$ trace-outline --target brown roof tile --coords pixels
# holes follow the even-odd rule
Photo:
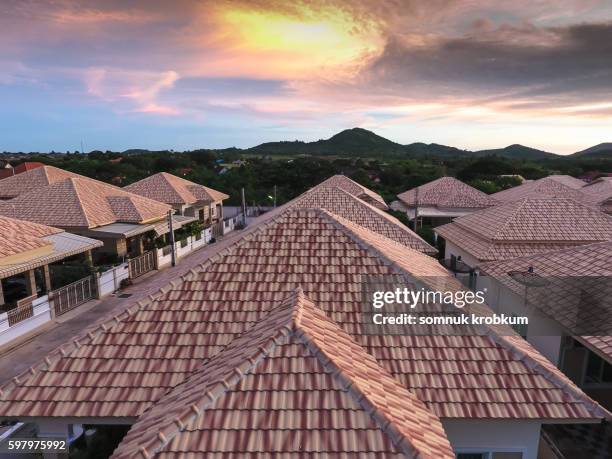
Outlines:
[[[193,204],[197,202],[210,202],[221,201],[229,198],[228,195],[218,191],[173,175],[165,172],[161,172],[124,187],[125,190],[154,200],[172,205],[178,205]]]
[[[11,200],[0,203],[0,214],[33,222],[65,228],[92,228],[116,222],[133,223],[140,223],[162,219],[171,208],[167,205],[123,190],[96,180],[79,177],[73,177],[21,195]]]
[[[433,336],[367,335],[363,333],[361,288],[364,275],[386,275],[391,279],[412,283],[420,276],[446,276],[449,282],[456,281],[431,258],[323,210],[294,210],[277,216],[245,231],[237,242],[182,278],[165,287],[149,301],[137,305],[48,356],[47,360],[4,386],[0,403],[0,412],[9,417],[32,416],[134,417],[141,415],[166,393],[219,353],[238,336],[250,328],[297,287],[301,286],[306,295],[400,382],[440,418],[583,420],[610,416],[579,390],[565,376],[518,335],[503,336],[493,327],[485,336]],[[296,409],[307,410],[311,400],[284,399]]]
[[[612,240],[612,217],[590,207],[570,199],[560,198],[523,198],[522,200],[501,205],[458,218],[453,222],[434,229],[438,234],[462,248],[481,261],[488,261],[506,259],[596,242]]]
[[[297,289],[290,297],[264,315],[249,329],[162,398],[139,418],[115,452],[112,458],[153,457],[191,453],[224,454],[317,454],[325,456],[341,453],[382,454],[386,457],[453,458],[454,454],[439,419],[426,408],[425,404],[401,385],[366,351]]]
[[[389,209],[383,198],[378,194],[343,175],[334,175],[316,186],[312,189],[316,189],[328,187],[337,187],[363,200],[380,209],[384,210]]]
[[[502,202],[513,202],[527,197],[562,198],[570,198],[582,202],[588,203],[592,201],[589,197],[584,194],[581,189],[586,184],[582,180],[576,179],[570,176],[560,175],[552,175],[537,180],[526,182],[520,185],[491,195],[492,198]]]
[[[35,190],[45,187],[50,184],[56,183],[72,177],[79,178],[84,178],[83,176],[51,166],[43,166],[0,180],[0,199],[10,199]]]
[[[418,187],[418,204],[421,206],[428,206],[444,208],[485,208],[498,204],[498,202],[487,194],[468,185],[453,177],[443,177],[409,190],[398,195],[398,199],[408,206],[415,207],[416,191]]]
[[[297,208],[319,208],[327,210],[350,221],[421,252],[431,255],[437,255],[437,250],[393,216],[386,212],[375,207],[338,187],[327,186],[313,188],[289,203],[286,208],[290,209]]]
[[[0,216],[0,259],[47,246],[52,244],[43,238],[50,235],[59,233],[63,231],[59,229],[47,226],[16,219]]]

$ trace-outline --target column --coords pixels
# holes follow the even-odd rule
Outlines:
[[[38,432],[38,438],[64,440],[67,442],[70,434],[69,425],[60,420],[49,419],[47,420],[42,420],[37,422]],[[68,452],[64,453],[56,452],[43,453],[43,459],[63,459],[68,458]]]
[[[3,290],[2,279],[0,279],[0,305],[3,305],[5,303]]]
[[[26,287],[28,296],[36,295],[37,293],[35,274],[34,270],[30,270],[24,273],[26,281]]]
[[[46,293],[49,293],[52,289],[51,279],[49,265],[45,265],[43,266],[43,270],[45,289]]]

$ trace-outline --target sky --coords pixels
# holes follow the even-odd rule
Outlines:
[[[138,148],[183,150],[200,148],[247,147],[271,140],[319,140],[347,128],[363,127],[399,143],[432,142],[470,149],[496,148],[518,143],[565,155],[612,139],[612,0],[369,0],[247,0],[129,0],[1,0],[0,5],[0,151],[72,151],[81,149],[120,150]]]

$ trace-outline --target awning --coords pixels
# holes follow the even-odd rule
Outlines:
[[[65,232],[61,232],[43,238],[53,244],[53,251],[43,256],[37,257],[23,262],[2,266],[0,268],[0,278],[5,278],[43,266],[95,248],[103,245],[102,242],[82,236]]]
[[[131,237],[148,232],[154,229],[154,224],[142,224],[120,223],[114,223],[97,227],[86,232],[94,236],[102,237],[125,238]]]

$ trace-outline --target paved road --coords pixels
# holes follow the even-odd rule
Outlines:
[[[240,238],[243,231],[235,231],[217,242],[202,248],[179,260],[178,266],[165,268],[148,274],[137,280],[135,284],[121,291],[132,295],[128,298],[120,298],[116,295],[89,302],[70,312],[57,318],[47,326],[41,328],[33,335],[15,345],[10,343],[6,346],[0,349],[0,384],[2,384],[43,359],[47,353],[70,341],[86,329],[119,313],[140,300],[157,291],[172,280],[177,278],[204,262],[210,257]]]

